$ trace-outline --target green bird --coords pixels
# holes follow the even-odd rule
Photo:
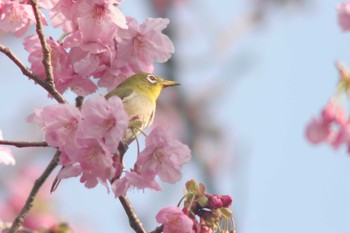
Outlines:
[[[113,96],[117,96],[121,98],[123,102],[123,106],[129,117],[129,128],[125,134],[123,142],[127,145],[131,143],[141,132],[143,130],[151,125],[154,118],[156,107],[156,102],[163,88],[171,86],[181,85],[177,82],[166,80],[153,74],[147,73],[137,73],[128,78],[120,84],[112,91],[105,95],[107,99]],[[51,188],[51,193],[55,191],[61,180],[56,177]]]
[[[129,117],[129,124],[136,123],[129,128],[124,137],[124,142],[128,144],[135,139],[137,135],[152,124],[155,115],[156,107],[156,102],[162,90],[166,87],[180,85],[179,83],[172,81],[166,80],[160,77],[153,74],[147,73],[138,73],[131,76],[121,83],[115,89],[110,92],[105,96],[107,99],[113,96],[117,96],[121,98],[123,102],[123,106]]]

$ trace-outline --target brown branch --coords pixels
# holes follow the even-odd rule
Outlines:
[[[11,59],[20,69],[24,75],[33,80],[41,86],[45,87],[44,86],[47,84],[42,79],[33,73],[32,73],[30,69],[26,67],[22,61],[20,61],[18,57],[8,48],[0,44],[0,52],[4,53],[7,57]]]
[[[45,71],[46,79],[47,83],[53,87],[54,87],[53,70],[51,59],[51,49],[49,45],[47,44],[44,33],[42,19],[41,21],[40,11],[37,4],[37,0],[31,0],[29,1],[32,6],[34,14],[36,21],[36,32],[39,38],[41,45],[43,53],[43,61],[42,61]]]
[[[44,183],[48,177],[58,164],[59,159],[61,152],[57,150],[53,158],[40,177],[36,180],[28,197],[21,211],[18,216],[17,216],[13,222],[11,227],[8,232],[9,233],[16,233],[18,229],[22,224],[25,218],[32,207],[33,207],[33,203],[36,196],[41,187]]]
[[[53,71],[53,68],[51,58],[51,49],[49,45],[47,44],[44,33],[42,19],[41,21],[40,11],[37,4],[37,0],[31,0],[29,1],[32,6],[34,15],[36,20],[36,32],[39,38],[41,45],[43,54],[43,58],[42,62],[44,67],[46,79],[45,82],[50,88],[49,89],[49,93],[60,103],[65,103],[66,101],[65,100],[55,87]]]
[[[142,224],[137,215],[136,212],[131,204],[131,203],[127,197],[128,196],[119,196],[119,199],[127,215],[129,220],[129,224],[133,230],[137,233],[146,233],[145,229],[144,229]],[[120,142],[118,146],[119,155],[121,160],[120,162],[122,163],[123,157],[126,152],[128,148],[128,145],[132,142],[131,140],[128,144],[121,142]],[[120,174],[115,174],[117,175],[110,180],[111,184],[117,179],[119,178]]]
[[[19,148],[28,147],[49,147],[49,145],[45,142],[35,142],[19,141],[12,141],[4,140],[0,140],[0,144],[3,145],[7,145],[14,146]]]
[[[0,44],[0,51],[4,54],[17,65],[24,75],[31,79],[36,83],[46,90],[46,91],[52,95],[54,99],[60,103],[64,103],[66,102],[63,96],[59,93],[50,85],[43,80],[38,76],[32,72],[29,68],[27,68],[21,60],[8,48]]]
[[[160,226],[156,228],[156,229],[149,233],[159,233],[163,232],[163,225]]]
[[[146,233],[145,228],[144,230],[143,226],[131,204],[127,196],[120,196],[119,199],[129,219],[129,223],[132,229],[137,233]]]

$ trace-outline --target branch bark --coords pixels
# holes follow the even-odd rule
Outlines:
[[[53,71],[53,69],[51,59],[51,49],[49,45],[47,44],[44,33],[43,26],[43,25],[40,14],[40,10],[38,9],[37,0],[31,0],[29,1],[32,6],[34,14],[36,21],[36,32],[39,38],[41,45],[43,53],[43,60],[42,62],[45,70],[46,80],[47,81],[49,85],[54,86]]]
[[[137,233],[146,233],[145,229],[144,229],[142,224],[138,217],[127,196],[120,196],[119,199],[129,219],[129,223],[132,229]]]
[[[149,233],[162,233],[163,231],[163,225],[159,226],[154,230],[151,232]]]
[[[44,67],[46,79],[45,82],[50,88],[50,89],[49,93],[60,103],[65,103],[66,101],[65,100],[55,87],[53,71],[53,68],[51,58],[51,49],[47,42],[46,41],[44,33],[42,20],[40,15],[40,11],[37,4],[37,0],[31,0],[29,1],[32,6],[34,15],[36,20],[36,32],[39,38],[41,45],[43,54],[43,58],[42,62]]]
[[[56,89],[42,79],[31,71],[30,69],[26,67],[22,61],[8,48],[0,44],[0,51],[4,54],[17,65],[22,72],[23,74],[46,90],[49,94],[51,94],[56,101],[60,103],[65,103],[66,101],[63,96],[59,93],[58,93]]]
[[[0,140],[0,145],[7,145],[14,146],[19,148],[30,147],[49,147],[49,145],[45,142],[34,142],[20,141],[16,141]]]

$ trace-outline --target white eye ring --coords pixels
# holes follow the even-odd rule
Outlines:
[[[147,79],[150,83],[154,84],[158,81],[157,80],[155,76],[150,74],[151,75],[147,75]]]

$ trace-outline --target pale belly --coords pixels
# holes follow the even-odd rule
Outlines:
[[[124,139],[127,144],[131,143],[143,130],[151,125],[153,121],[155,112],[156,104],[151,102],[148,98],[144,98],[143,96],[135,96],[135,95],[128,98],[123,99],[124,110],[128,113],[129,117],[129,125],[131,126],[127,131],[125,135]]]

